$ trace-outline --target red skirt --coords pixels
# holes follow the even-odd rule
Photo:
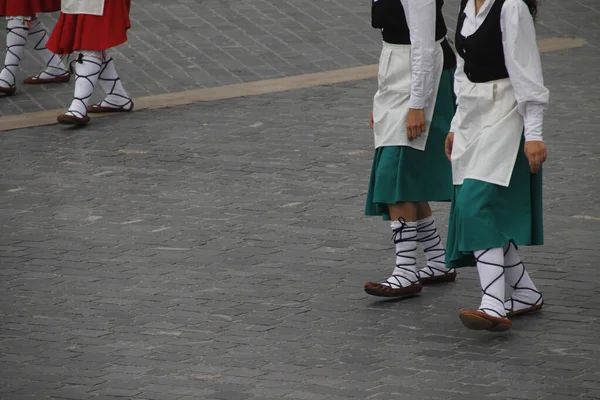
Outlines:
[[[61,0],[0,0],[0,17],[4,17],[21,16],[30,17],[34,16],[38,13],[46,13],[60,11],[61,7]]]
[[[129,15],[131,0],[105,0],[103,16],[99,16],[83,14],[67,14],[61,13],[57,23],[47,43],[47,48],[56,54],[68,54],[73,52],[86,50],[93,51],[102,51],[120,45],[127,41],[127,30],[131,27]]]

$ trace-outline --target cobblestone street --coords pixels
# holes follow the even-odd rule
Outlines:
[[[49,125],[0,133],[0,300],[0,399],[5,400],[200,400],[341,400],[600,399],[600,127],[600,3],[596,0],[542,1],[537,29],[540,38],[585,38],[584,47],[543,53],[545,80],[551,91],[551,105],[546,114],[544,135],[550,152],[545,169],[545,246],[521,249],[524,261],[547,302],[541,313],[513,320],[513,330],[505,335],[467,331],[457,317],[461,308],[478,306],[480,290],[475,269],[462,269],[456,283],[425,288],[421,295],[400,301],[378,301],[362,292],[363,281],[386,278],[394,264],[388,223],[362,216],[372,157],[372,136],[367,119],[377,82],[372,79],[106,117],[79,131]],[[379,34],[369,27],[369,2],[354,0],[139,1],[134,1],[130,42],[114,51],[124,83],[134,96],[144,96],[375,64],[381,47]],[[0,117],[65,107],[72,97],[72,84],[41,87],[21,86],[13,98],[0,98]],[[28,52],[22,75],[38,72],[41,64]],[[448,26],[455,25],[458,0],[446,1]],[[445,238],[448,205],[434,205]]]

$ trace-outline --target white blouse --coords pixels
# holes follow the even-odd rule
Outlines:
[[[411,94],[409,102],[409,108],[416,109],[423,109],[432,101],[434,86],[434,78],[433,74],[435,63],[435,58],[434,58],[436,46],[435,36],[436,20],[436,0],[401,0],[404,10],[410,33],[411,47]]]
[[[525,135],[526,141],[541,141],[544,110],[549,100],[549,92],[544,85],[539,51],[537,45],[533,19],[524,1],[520,0],[506,0],[501,10],[501,25],[506,66],[509,73],[509,78],[513,87],[518,105],[518,111],[524,117]],[[475,0],[468,0],[465,11],[466,16],[461,33],[465,38],[475,33],[485,20],[496,0],[487,0],[481,8],[479,14],[475,15]],[[458,56],[458,63],[455,75],[455,91],[457,92],[462,81],[468,79],[464,72],[464,60]],[[452,122],[451,131],[455,132],[458,112]]]

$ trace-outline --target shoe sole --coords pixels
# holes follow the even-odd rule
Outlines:
[[[508,318],[526,315],[526,314],[530,314],[535,313],[539,311],[543,308],[544,304],[543,300],[541,304],[532,307],[512,312],[508,312],[507,315]]]
[[[85,122],[79,122],[74,120],[68,119],[61,119],[56,121],[60,124],[74,126],[83,126],[87,125],[89,121]]]
[[[485,330],[493,332],[502,332],[507,331],[511,329],[511,325],[503,323],[497,323],[476,315],[468,314],[461,314],[460,319],[464,326],[472,330]]]
[[[31,80],[25,80],[24,79],[23,84],[34,85],[51,84],[66,83],[70,81],[70,77],[66,79],[51,79]]]
[[[433,284],[450,283],[454,282],[456,280],[457,274],[445,274],[447,275],[442,275],[429,278],[421,278],[421,283],[425,285],[428,284]]]
[[[130,103],[131,107],[127,109],[120,107],[104,107],[97,105],[100,104],[100,103],[87,106],[87,110],[88,114],[91,113],[101,114],[104,113],[126,113],[131,112],[133,111],[135,106],[134,102],[130,99]]]
[[[59,115],[57,118],[57,122],[60,124],[75,126],[83,126],[87,125],[90,121],[90,120],[89,116],[85,116],[84,118],[79,118],[72,116],[64,114],[65,115]]]
[[[412,290],[412,291],[399,294],[395,294],[385,291],[387,292],[376,290],[378,289],[364,287],[364,290],[367,294],[378,297],[393,298],[400,298],[414,295],[419,294],[422,290],[422,288]]]

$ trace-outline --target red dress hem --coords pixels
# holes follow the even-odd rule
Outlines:
[[[54,29],[48,41],[47,46],[53,53],[62,55],[72,53],[76,51],[101,51],[121,45],[127,41],[127,31],[131,25],[129,16],[130,6],[130,0],[105,0],[104,12],[102,16],[83,14],[67,14],[61,13]]]
[[[0,0],[0,17],[16,17],[21,16],[28,17],[32,17],[39,13],[47,13],[60,11],[61,7],[61,0]]]

